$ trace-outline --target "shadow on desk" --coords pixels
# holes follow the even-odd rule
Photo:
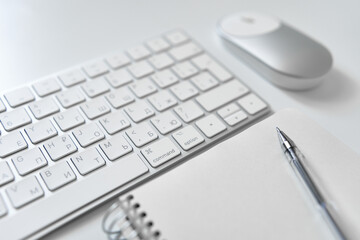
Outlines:
[[[345,110],[338,107],[343,107],[345,103],[350,102],[356,95],[358,86],[355,79],[352,79],[344,73],[339,70],[340,69],[333,68],[328,74],[320,85],[313,89],[305,91],[289,91],[285,90],[284,93],[301,103],[308,106],[310,105],[315,108],[321,108],[325,106],[333,108],[337,110]]]

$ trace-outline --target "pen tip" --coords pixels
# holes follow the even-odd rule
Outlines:
[[[291,147],[295,146],[294,142],[282,131],[277,127],[276,128],[278,135],[279,140],[281,144],[287,143],[290,147]]]
[[[276,129],[279,134],[281,131],[277,126]]]

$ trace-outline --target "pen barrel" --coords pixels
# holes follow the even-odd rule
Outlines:
[[[320,206],[322,215],[329,227],[331,231],[337,239],[341,240],[345,240],[347,239],[345,235],[342,231],[340,227],[335,220],[329,210],[325,204],[324,204]]]
[[[298,174],[301,179],[306,186],[317,202],[317,203],[321,205],[326,203],[323,197],[308,173],[305,167],[302,163],[301,159],[299,159],[299,153],[298,155],[294,148],[290,148],[287,152],[288,158],[292,166]]]
[[[285,152],[288,159],[291,165],[294,169],[300,179],[306,186],[310,193],[314,198],[319,206],[322,214],[326,222],[337,239],[345,240],[346,238],[344,234],[335,220],[330,213],[324,198],[321,193],[312,180],[306,169],[302,163],[301,159],[299,159],[299,155],[294,148],[290,148]]]

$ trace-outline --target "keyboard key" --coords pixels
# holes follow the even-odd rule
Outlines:
[[[247,118],[247,116],[243,111],[239,111],[237,112],[236,112],[232,114],[224,119],[226,123],[230,125],[230,126],[234,126]]]
[[[258,97],[254,94],[250,94],[246,96],[237,101],[240,106],[244,109],[250,114],[253,115],[259,112],[267,107],[267,105]]]
[[[132,120],[137,123],[154,115],[155,113],[149,106],[146,102],[142,101],[140,101],[135,103],[134,103],[124,108],[125,111]]]
[[[7,209],[4,201],[3,200],[2,196],[0,194],[0,218],[6,215],[7,213]]]
[[[172,57],[178,61],[181,61],[192,57],[202,52],[202,50],[199,46],[192,42],[185,44],[174,48],[169,51]]]
[[[177,102],[176,100],[168,91],[164,90],[151,96],[148,99],[153,106],[159,111],[163,111],[177,104]]]
[[[206,91],[218,85],[218,81],[211,75],[207,72],[204,72],[200,74],[191,78],[191,80],[195,85],[197,87],[202,91]]]
[[[130,60],[125,54],[121,53],[117,53],[106,57],[106,61],[113,69],[117,69],[126,65],[130,63]]]
[[[52,160],[55,161],[60,159],[68,155],[77,151],[77,147],[76,146],[71,139],[69,135],[65,134],[66,135],[59,136],[47,141],[43,145],[45,149],[49,155]]]
[[[33,144],[36,144],[57,135],[58,133],[56,129],[54,127],[50,120],[46,119],[43,120],[29,126],[24,129],[26,133],[30,139]]]
[[[14,180],[0,186],[0,221],[4,228],[3,235],[16,239],[21,239],[46,226],[88,205],[100,196],[116,191],[126,191],[134,185],[133,179],[142,176],[139,180],[143,180],[156,174],[157,170],[183,158],[180,152],[190,151],[189,155],[201,151],[221,134],[209,139],[194,123],[212,114],[226,126],[230,133],[235,130],[231,125],[237,118],[232,116],[240,112],[250,115],[236,102],[248,93],[229,102],[209,113],[194,99],[201,94],[208,93],[231,81],[233,76],[217,62],[211,64],[205,63],[204,69],[200,69],[195,63],[195,59],[204,54],[200,46],[180,31],[175,31],[145,42],[143,46],[150,54],[143,58],[138,50],[139,60],[135,60],[126,53],[117,53],[96,60],[106,66],[106,73],[94,78],[89,77],[83,67],[76,69],[79,77],[69,78],[67,82],[61,77],[40,79],[46,83],[36,86],[39,82],[31,83],[29,87],[36,100],[20,106],[30,119],[40,118],[18,128],[23,142],[29,144],[28,149],[18,150],[1,159],[13,173]],[[12,207],[11,200],[6,193],[6,189],[15,182],[35,175],[39,184],[44,191],[43,198],[18,210]],[[58,181],[59,190],[51,193],[42,177],[55,173],[45,171],[61,163],[67,163],[67,167],[77,179],[68,184]],[[92,122],[106,137],[84,148],[80,146],[74,132],[79,129],[85,129]],[[45,122],[57,130],[59,134],[34,145],[34,136],[27,136],[29,128]],[[61,111],[55,112],[46,111],[48,115],[36,115],[36,108],[29,108],[44,99],[52,99]],[[0,95],[0,113],[14,110]],[[239,109],[234,112],[228,111],[220,115],[222,108],[231,103]],[[142,82],[148,83],[144,88],[137,92],[128,85]],[[239,126],[257,119],[259,114],[267,110],[266,109],[234,126]],[[47,214],[31,222],[31,228],[27,221],[39,211]],[[9,216],[1,216],[1,197],[5,205]],[[69,90],[79,93],[61,98],[60,94]],[[67,136],[67,141],[55,144],[51,141],[59,139],[62,135]],[[3,136],[7,136],[18,129],[8,132],[0,125]],[[174,139],[176,131],[180,135],[186,134],[182,139]],[[90,114],[84,107],[85,103],[91,103]],[[125,109],[138,103],[144,104],[134,109]],[[192,131],[180,131],[188,125],[192,126]],[[151,84],[154,91],[147,92],[146,86]],[[146,167],[150,165],[154,166],[151,171]],[[188,70],[189,65],[196,74]],[[46,128],[40,128],[43,135]],[[63,199],[69,199],[65,205]],[[49,104],[44,104],[45,111]],[[184,104],[190,101],[189,105]]]
[[[3,158],[19,151],[24,149],[28,147],[28,145],[20,132],[16,131],[0,137],[0,157]]]
[[[196,99],[204,109],[210,112],[244,95],[248,92],[249,92],[248,88],[243,85],[238,81],[237,80],[233,80],[218,87],[206,93],[205,93],[198,97]]]
[[[84,83],[81,87],[88,97],[92,98],[100,95],[104,93],[109,91],[110,89],[108,85],[105,80],[106,79],[98,78],[100,79],[95,79],[91,81]]]
[[[190,77],[198,73],[197,67],[196,69],[189,61],[187,61],[185,62],[179,63],[172,67],[172,69],[180,78],[185,79]]]
[[[189,150],[194,147],[200,144],[206,140],[195,130],[195,128],[191,126],[188,126],[172,134],[173,137],[180,146],[185,150]]]
[[[91,148],[79,154],[74,155],[71,159],[77,169],[81,175],[85,175],[105,165],[105,161],[96,149],[97,148]]]
[[[155,131],[150,127],[148,123],[144,123],[137,125],[129,130],[126,131],[126,133],[131,140],[137,147],[141,147],[150,142],[158,138],[158,137]]]
[[[127,53],[136,61],[140,60],[149,56],[151,52],[142,45],[138,45],[138,46],[133,47],[129,49],[128,49]]]
[[[214,115],[211,114],[199,120],[195,123],[198,128],[209,138],[211,138],[226,130],[226,126]]]
[[[110,112],[111,111],[104,99],[100,98],[93,100],[82,104],[80,107],[81,109],[90,120],[94,119],[103,115]]]
[[[141,152],[152,167],[157,167],[170,160],[181,154],[180,150],[176,147],[174,143],[168,138],[164,138],[144,148]]]
[[[58,106],[52,98],[46,98],[29,104],[29,108],[35,117],[35,118],[40,119],[41,119],[55,113],[60,111],[59,107]]]
[[[15,208],[19,208],[37,199],[41,198],[44,194],[43,190],[40,185],[36,177],[34,176],[30,176],[26,178],[9,186],[6,190],[6,192],[12,204]]]
[[[185,122],[188,123],[194,120],[199,118],[204,115],[204,113],[202,109],[195,103],[192,101],[188,101],[174,108],[174,110],[179,117]]]
[[[170,47],[169,43],[166,42],[163,38],[159,37],[160,38],[155,38],[147,41],[146,43],[149,48],[154,52],[157,53],[166,50]]]
[[[234,103],[232,103],[224,107],[217,111],[218,115],[224,119],[228,116],[240,110],[240,108]]]
[[[14,180],[14,176],[7,162],[5,161],[1,161],[0,164],[0,186],[1,186],[10,182]]]
[[[159,72],[157,72],[151,76],[152,80],[161,88],[165,88],[174,84],[178,82],[180,80],[169,70],[167,69]]]
[[[98,62],[93,62],[85,65],[84,68],[84,70],[89,77],[94,78],[104,74],[108,72],[109,71],[108,68],[105,63],[101,61],[96,61]]]
[[[82,71],[78,69],[74,69],[60,75],[59,76],[60,79],[64,86],[69,87],[85,81],[86,79],[86,78]]]
[[[78,129],[73,130],[73,134],[79,143],[82,147],[86,147],[100,140],[105,138],[105,136],[97,125],[97,124],[93,122],[83,126],[76,128]]]
[[[184,81],[171,87],[170,89],[176,96],[179,100],[184,101],[185,101],[199,94],[199,92],[190,82],[186,81]]]
[[[192,59],[192,61],[199,69],[208,71],[212,74],[219,80],[222,82],[228,81],[228,80],[232,79],[232,75],[224,68],[216,62],[210,57],[209,56],[204,54],[204,55],[199,56]]]
[[[70,167],[67,161],[63,161],[56,164],[40,172],[40,174],[44,181],[47,187],[50,191],[53,191],[71,182],[76,180],[76,176],[72,169]]]
[[[115,112],[101,118],[99,121],[106,131],[107,133],[111,135],[120,131],[130,126],[131,125],[129,121],[127,120],[122,112]]]
[[[5,105],[4,104],[0,98],[0,113],[5,111],[6,109]]]
[[[164,135],[182,126],[181,122],[179,120],[172,112],[168,111],[168,112],[163,113],[151,119],[152,124],[153,124],[160,133]]]
[[[174,60],[173,60],[165,53],[160,53],[162,54],[155,55],[151,57],[148,59],[151,64],[157,69],[160,70],[170,66],[173,64],[174,64]]]
[[[19,108],[9,112],[5,112],[0,115],[0,120],[3,126],[6,131],[10,131],[20,127],[28,124],[32,122],[31,118],[29,116],[24,108]]]
[[[121,88],[111,92],[105,96],[106,98],[109,102],[114,108],[119,108],[124,106],[130,103],[135,101],[135,100],[132,93],[125,87]]]
[[[137,78],[141,78],[146,76],[154,72],[154,70],[149,63],[148,64],[145,60],[133,64],[128,67],[129,71]]]
[[[23,176],[40,168],[47,165],[47,161],[40,149],[40,148],[36,147],[35,148],[22,152],[12,157],[12,161],[20,175]]]
[[[171,44],[176,45],[183,43],[187,41],[188,41],[189,38],[182,32],[180,31],[175,31],[171,32],[167,34],[166,35],[166,39],[170,41]]]
[[[110,73],[105,76],[106,80],[110,83],[112,87],[117,88],[133,81],[133,77],[130,74],[126,69],[121,69]]]
[[[23,87],[12,91],[5,94],[4,95],[4,96],[8,102],[11,107],[16,107],[21,105],[35,100],[35,97],[28,87]]]
[[[60,103],[64,108],[68,108],[75,105],[85,101],[85,98],[78,89],[73,89],[65,91],[57,94],[56,97]]]
[[[147,96],[157,91],[156,86],[151,82],[149,78],[144,78],[146,79],[143,79],[134,83],[130,84],[129,87],[136,96],[140,98]]]
[[[121,134],[118,134],[111,138],[100,143],[99,145],[102,150],[106,156],[109,160],[113,161],[119,158],[132,151],[133,150],[131,146]]]
[[[54,118],[55,121],[59,127],[62,131],[66,131],[73,128],[78,126],[84,124],[85,122],[84,118],[83,118],[77,109],[73,108],[71,109],[70,109],[55,115]]]
[[[32,85],[36,93],[41,97],[43,97],[56,92],[60,91],[61,89],[60,85],[58,83],[56,78],[55,77],[51,77],[51,78],[44,79],[36,82]]]
[[[28,207],[32,209],[24,209],[24,211],[30,211],[32,213],[45,213],[40,217],[33,218],[33,214],[28,215],[25,213],[16,213],[11,221],[6,222],[1,219],[1,226],[6,228],[1,228],[2,236],[7,236],[7,239],[21,239],[29,234],[35,229],[39,229],[49,223],[58,219],[62,219],[64,215],[72,214],[74,210],[79,209],[92,203],[101,196],[107,196],[108,193],[116,191],[120,187],[127,188],[126,184],[139,177],[149,172],[149,171],[141,158],[136,154],[132,154],[121,159],[121,161],[114,161],[111,165],[111,167],[105,167],[98,171],[96,171],[81,179],[81,181],[76,181],[70,184],[48,197],[41,199],[41,204],[33,204]],[[30,224],[29,219],[32,219],[30,228],[24,229],[26,224]],[[19,224],[24,227],[19,228]]]

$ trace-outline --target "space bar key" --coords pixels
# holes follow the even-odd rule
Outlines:
[[[0,223],[1,234],[4,239],[18,239],[30,236],[48,225],[60,220],[64,217],[94,201],[149,171],[138,155],[132,154],[109,165],[93,173],[81,180],[71,184],[52,195],[36,202],[23,209],[13,216],[8,218],[2,219]]]
[[[237,80],[233,80],[220,86],[208,92],[207,92],[196,98],[196,101],[205,109],[209,112],[210,112],[242,96],[248,92],[249,92],[249,89],[242,84]]]

